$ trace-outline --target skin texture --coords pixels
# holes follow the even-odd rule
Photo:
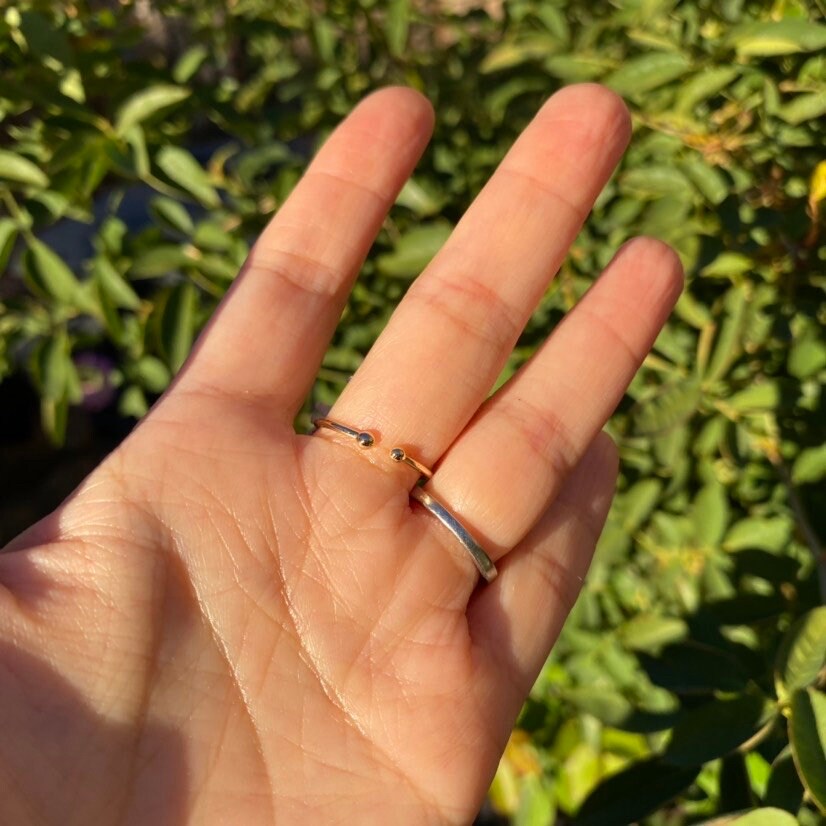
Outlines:
[[[410,89],[387,89],[366,98],[332,135],[265,233],[173,386],[132,434],[59,509],[10,544],[0,562],[0,822],[17,824],[342,823],[470,823],[479,808],[519,709],[575,600],[609,505],[616,477],[616,450],[601,430],[679,295],[682,274],[674,252],[659,242],[641,238],[625,246],[592,289],[519,374],[488,400],[496,376],[629,139],[629,118],[620,100],[605,89],[585,84],[558,92],[538,113],[442,250],[413,286],[330,416],[376,433],[377,445],[368,451],[336,434],[296,435],[290,425],[308,391],[355,276],[387,211],[427,142],[433,118],[428,102]],[[428,488],[447,503],[498,561],[499,579],[482,588],[468,556],[432,517],[408,498],[416,473],[388,458],[396,445],[437,470]]]

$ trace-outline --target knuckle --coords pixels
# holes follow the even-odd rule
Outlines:
[[[506,401],[501,410],[501,421],[515,433],[517,438],[526,445],[535,458],[543,462],[548,468],[553,479],[561,479],[567,476],[578,460],[578,453],[573,442],[569,428],[561,416],[551,410],[536,405],[523,398]]]
[[[448,324],[470,339],[478,343],[495,354],[513,345],[523,327],[523,319],[517,308],[512,306],[494,289],[471,277],[445,277],[430,275],[416,282],[407,295],[429,311],[439,315],[439,320]]]

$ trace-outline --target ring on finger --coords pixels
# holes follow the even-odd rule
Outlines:
[[[484,579],[489,583],[495,579],[498,572],[493,562],[476,539],[448,508],[444,506],[441,502],[418,486],[411,491],[410,496],[419,502],[448,529],[470,555],[476,567]]]

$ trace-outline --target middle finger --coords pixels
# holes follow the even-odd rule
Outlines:
[[[627,145],[630,134],[629,115],[620,98],[603,87],[589,84],[565,88],[552,97],[527,127],[455,229],[447,244],[418,278],[331,412],[331,417],[377,434],[384,445],[404,447],[426,464],[435,462],[463,429],[491,389],[527,321]]]

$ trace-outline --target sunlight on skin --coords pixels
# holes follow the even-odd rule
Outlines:
[[[387,89],[366,99],[327,142],[305,178],[275,218],[175,384],[122,446],[58,509],[0,556],[0,823],[125,823],[470,823],[481,804],[519,709],[578,592],[614,489],[617,452],[599,432],[679,294],[681,275],[676,257],[657,242],[642,239],[629,248],[522,373],[479,410],[519,330],[565,252],[581,216],[539,251],[532,236],[559,217],[557,200],[537,194],[536,217],[497,239],[492,219],[494,202],[505,213],[533,187],[566,180],[584,215],[626,144],[625,112],[616,96],[596,86],[571,87],[551,99],[505,162],[531,171],[532,183],[510,173],[495,178],[457,231],[457,242],[514,264],[505,282],[480,262],[471,286],[447,288],[456,306],[434,300],[427,282],[468,276],[451,270],[451,242],[421,277],[417,297],[404,304],[341,401],[340,419],[375,429],[381,444],[367,451],[331,433],[297,437],[289,424],[307,392],[356,274],[383,217],[426,143],[433,119],[428,103],[411,90]],[[416,474],[389,460],[386,449],[411,437],[443,462],[432,483],[485,541],[501,572],[492,584],[474,591],[476,571],[462,551],[408,496]],[[586,117],[607,127],[560,159],[548,152],[550,123],[582,134]],[[483,337],[460,336],[449,320],[463,305],[495,308]],[[416,404],[386,383],[395,366],[418,388]],[[566,403],[552,388],[588,374],[587,365],[598,365]],[[638,313],[630,326],[611,306],[617,296]],[[438,375],[431,371],[429,346],[448,348]],[[429,313],[439,335],[415,333]],[[520,398],[533,414],[510,422]],[[488,460],[473,464],[483,442]],[[574,183],[567,162],[581,165]],[[473,381],[456,380],[473,367]],[[600,163],[587,163],[597,146]]]

